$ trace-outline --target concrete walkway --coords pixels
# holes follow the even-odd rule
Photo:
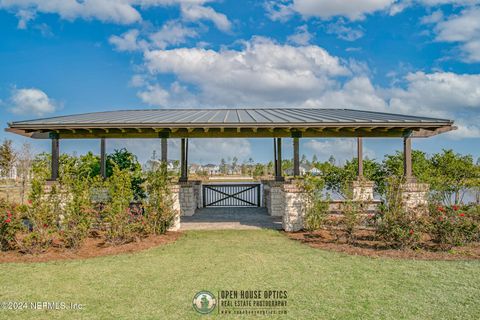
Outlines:
[[[282,229],[282,221],[281,217],[273,217],[267,214],[266,208],[230,208],[218,208],[205,208],[197,209],[195,214],[192,216],[181,216],[181,230],[204,230],[227,229],[260,229],[264,228],[275,229]]]

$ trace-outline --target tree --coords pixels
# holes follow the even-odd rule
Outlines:
[[[31,178],[31,169],[33,158],[30,144],[24,143],[20,152],[18,156],[17,163],[18,163],[17,168],[17,173],[20,178],[21,186],[21,203],[24,203],[27,186],[28,182]]]
[[[226,175],[227,173],[227,167],[226,162],[224,158],[222,158],[221,161],[220,166],[220,170],[222,174]]]
[[[0,147],[0,172],[3,176],[8,177],[9,177],[14,165],[17,156],[15,151],[12,146],[13,144],[12,140],[9,140],[5,139]]]
[[[128,170],[131,176],[130,178],[135,200],[139,200],[145,198],[145,192],[142,186],[145,180],[142,176],[142,168],[135,155],[124,148],[118,150],[114,150],[113,154],[107,154],[107,164],[106,169],[107,177],[111,177],[113,173],[115,165],[116,167],[117,165],[119,170]]]
[[[432,168],[433,168],[429,181],[432,190],[436,192],[439,197],[444,203],[449,204],[453,200],[455,204],[463,202],[463,198],[467,190],[475,187],[480,178],[480,174],[474,163],[471,155],[464,156],[454,152],[453,150],[445,150],[441,153],[434,154],[431,159]]]
[[[312,165],[314,166],[318,163],[318,159],[316,154],[315,153],[312,157]]]

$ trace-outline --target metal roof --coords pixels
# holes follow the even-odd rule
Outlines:
[[[344,109],[294,108],[271,108],[243,109],[164,109],[130,110],[97,112],[13,122],[9,124],[7,131],[39,138],[39,133],[54,132],[61,134],[66,138],[74,138],[80,130],[85,130],[83,137],[97,137],[101,132],[105,137],[115,132],[117,136],[123,133],[126,137],[127,129],[136,131],[140,137],[144,137],[149,128],[155,133],[168,132],[170,136],[180,136],[185,129],[189,135],[197,128],[204,129],[205,134],[210,129],[220,129],[219,136],[231,136],[224,133],[226,129],[236,128],[237,137],[243,128],[251,128],[253,132],[258,133],[258,129],[270,128],[270,133],[275,133],[272,129],[285,128],[289,130],[304,132],[308,129],[318,129],[318,136],[323,136],[330,131],[322,129],[348,128],[353,129],[348,131],[354,133],[358,130],[356,136],[360,135],[363,129],[377,132],[377,136],[384,136],[379,132],[386,132],[390,129],[397,129],[417,131],[427,129],[431,131],[442,129],[447,132],[447,127],[453,129],[451,120],[358,110]],[[250,136],[263,136],[251,134]],[[266,133],[262,135],[271,136]],[[100,132],[94,130],[104,130]]]
[[[76,125],[133,124],[149,125],[164,124],[193,124],[197,125],[214,124],[232,125],[245,124],[252,124],[256,125],[263,124],[285,124],[290,123],[294,124],[317,123],[441,123],[450,122],[450,120],[394,114],[367,111],[344,109],[321,109],[270,108],[266,109],[159,109],[112,111],[88,113],[47,118],[24,121],[13,122],[11,126],[34,125]]]

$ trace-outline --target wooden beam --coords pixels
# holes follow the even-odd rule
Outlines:
[[[188,139],[182,138],[181,141],[181,153],[180,166],[181,174],[179,180],[181,182],[187,182],[188,180],[187,169],[186,171],[187,166],[186,161],[187,161],[186,148],[187,148],[186,141]]]
[[[284,179],[282,169],[282,140],[281,138],[277,138],[277,174],[275,178],[276,181],[284,181]]]
[[[55,182],[58,178],[59,170],[59,138],[54,136],[51,140],[52,143],[51,148],[51,176],[50,180]]]
[[[168,145],[167,138],[161,138],[161,162],[165,164],[166,164],[168,160],[167,155],[167,151]]]
[[[357,150],[358,168],[358,180],[363,179],[363,142],[362,137],[358,137],[357,140]]]
[[[455,126],[445,126],[445,127],[430,129],[420,129],[414,130],[411,136],[411,137],[420,138],[425,138],[437,135],[443,133],[451,131],[456,130],[459,128]]]
[[[294,165],[293,172],[294,176],[300,176],[300,172],[299,165],[300,167],[299,154],[299,138],[293,138],[293,167]]]
[[[106,140],[105,138],[101,138],[100,141],[100,174],[102,178],[106,179],[107,175],[106,174]]]
[[[404,177],[407,182],[414,180],[412,172],[412,159],[411,142],[411,138],[406,136],[403,140],[404,144],[404,153],[403,151],[404,159]]]

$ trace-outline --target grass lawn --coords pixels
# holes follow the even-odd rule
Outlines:
[[[192,308],[192,299],[195,293],[203,289],[216,293],[220,290],[275,289],[288,291],[288,314],[277,317],[283,319],[480,319],[480,261],[413,261],[360,257],[314,249],[289,239],[280,233],[272,230],[188,231],[177,242],[138,253],[82,260],[24,264],[0,264],[0,301],[58,301],[82,303],[86,305],[83,311],[59,310],[48,311],[28,310],[18,311],[0,310],[0,319],[169,319],[236,318],[230,315],[198,315]]]

